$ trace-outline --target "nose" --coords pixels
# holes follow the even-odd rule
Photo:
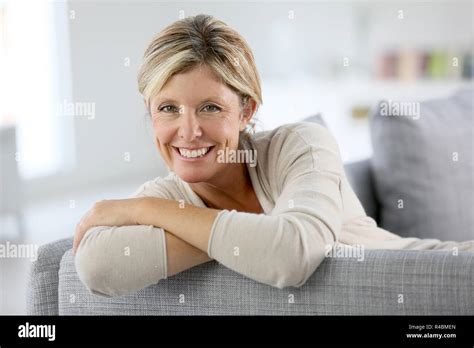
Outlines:
[[[180,122],[178,132],[178,136],[187,142],[191,142],[193,139],[202,135],[202,131],[198,120],[194,112],[185,112],[184,110],[180,117]]]

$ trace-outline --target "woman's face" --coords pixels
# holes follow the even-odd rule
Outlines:
[[[246,115],[241,108],[239,97],[236,93],[218,80],[208,66],[200,65],[187,72],[175,75],[170,79],[158,94],[150,100],[150,110],[158,150],[169,168],[183,180],[189,183],[210,181],[214,177],[224,170],[227,163],[217,163],[218,151],[227,148],[234,150],[238,148],[239,132],[244,130],[252,115]]]

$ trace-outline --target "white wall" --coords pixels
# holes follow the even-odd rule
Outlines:
[[[370,69],[376,52],[386,48],[410,47],[414,48],[473,47],[472,2],[436,1],[419,3],[407,2],[304,2],[297,4],[258,2],[224,3],[218,2],[171,3],[157,2],[98,2],[71,1],[68,8],[74,12],[74,19],[69,19],[70,32],[73,102],[94,102],[96,106],[96,118],[90,121],[85,117],[74,117],[77,158],[77,167],[72,173],[36,180],[29,184],[30,198],[55,190],[84,187],[106,181],[135,180],[139,183],[158,175],[164,175],[166,171],[154,147],[152,135],[141,99],[137,91],[136,75],[143,52],[153,36],[166,26],[179,19],[180,10],[187,16],[202,13],[214,15],[231,25],[245,37],[254,51],[264,90],[264,104],[258,116],[266,129],[285,123],[295,121],[321,111],[339,141],[344,160],[349,161],[371,156],[371,149],[367,121],[354,121],[347,114],[352,103],[373,101],[382,96],[399,95],[406,91],[406,85],[375,84],[364,76],[364,69]],[[458,84],[444,84],[438,85],[425,84],[411,89],[414,99],[418,96],[442,95],[456,88]],[[343,57],[349,57],[354,64],[344,71],[341,67]],[[124,161],[124,152],[130,152],[131,162]],[[399,9],[404,10],[404,20],[397,19]],[[126,58],[130,58],[130,67],[124,64]]]

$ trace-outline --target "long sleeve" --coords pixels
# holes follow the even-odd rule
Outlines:
[[[93,227],[86,232],[77,250],[75,258],[75,265],[79,277],[90,292],[100,296],[109,297],[123,295],[135,292],[148,286],[155,284],[160,280],[167,278],[167,261],[165,233],[163,229],[152,226],[135,225],[133,226],[121,226],[117,227],[103,226]],[[167,183],[165,179],[159,178],[145,183],[130,197],[139,197],[152,196],[166,198],[171,198],[165,188]]]
[[[342,212],[341,179],[343,175],[343,168],[337,144],[328,131],[317,125],[306,123],[299,123],[291,128],[283,128],[273,136],[266,155],[268,156],[266,169],[274,179],[273,190],[277,191],[278,198],[273,209],[269,215],[255,214],[224,210],[219,213],[213,225],[208,247],[209,256],[231,269],[252,279],[279,288],[303,285],[324,259],[326,247],[333,245],[340,235],[342,221]]]
[[[138,225],[136,226],[122,226],[118,227],[102,226],[95,227],[88,230],[77,251],[75,258],[76,269],[80,279],[91,293],[106,297],[119,296],[134,292],[156,283],[160,280],[167,278],[166,251],[166,243],[163,229],[150,226]]]

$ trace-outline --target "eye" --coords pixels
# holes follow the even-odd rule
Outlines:
[[[205,110],[207,109],[207,111],[212,112],[217,112],[221,110],[221,108],[217,106],[210,104],[208,105],[207,105],[202,109]],[[208,109],[209,108],[211,109]]]
[[[166,105],[160,108],[159,109],[160,113],[161,112],[169,113],[176,112],[176,107],[172,105]],[[165,108],[175,108],[173,109],[167,109]]]

